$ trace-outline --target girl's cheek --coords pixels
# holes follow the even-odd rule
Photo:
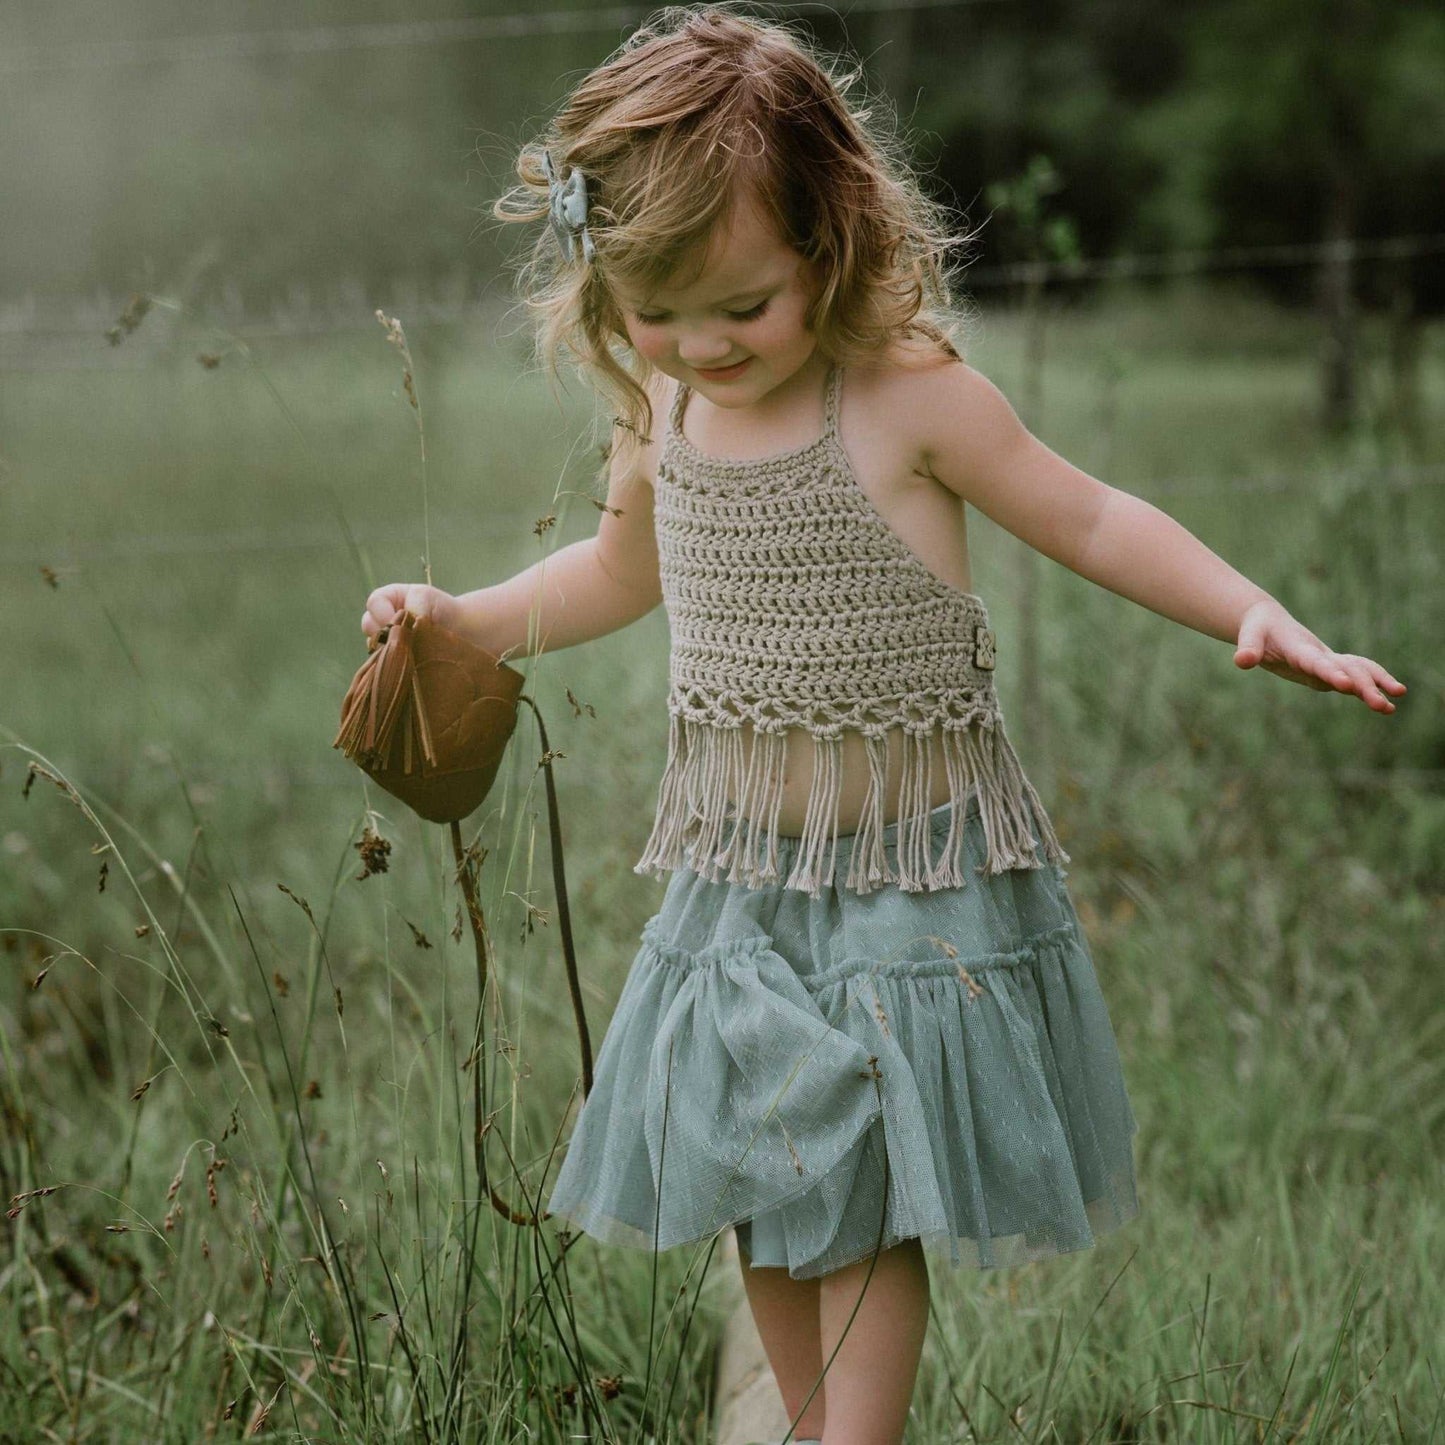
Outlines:
[[[667,357],[668,349],[665,340],[657,333],[641,328],[629,328],[629,336],[634,349],[652,365],[657,366]]]

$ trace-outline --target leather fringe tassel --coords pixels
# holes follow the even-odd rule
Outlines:
[[[399,735],[404,773],[413,774],[422,760],[434,767],[437,757],[435,741],[412,650],[410,630],[400,629],[393,644],[373,649],[356,673],[344,699],[340,726],[331,746],[340,748],[346,757],[365,763],[384,763],[391,758]]]

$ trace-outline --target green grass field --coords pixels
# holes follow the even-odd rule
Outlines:
[[[0,577],[7,621],[0,723],[0,1187],[13,1204],[0,1275],[0,1440],[707,1441],[712,1353],[727,1298],[708,1244],[654,1257],[599,1248],[585,1236],[559,1257],[555,1225],[513,1226],[479,1198],[472,1149],[476,977],[442,829],[420,823],[329,748],[346,683],[365,653],[357,623],[371,585],[421,575],[423,468],[397,356],[374,321],[327,339],[252,340],[250,361],[197,318],[154,313],[143,325],[174,328],[159,361],[134,368],[96,336],[97,369],[4,375],[0,398]],[[1039,434],[1082,467],[1167,509],[1338,649],[1374,655],[1411,687],[1394,717],[1231,665],[1231,652],[1041,561],[1044,714],[1020,720],[1018,672],[1000,663],[1002,707],[1064,842],[1137,1114],[1141,1219],[1082,1254],[985,1275],[932,1270],[934,1307],[909,1442],[1445,1440],[1445,1001],[1445,678],[1436,644],[1445,631],[1445,335],[1426,337],[1423,444],[1400,438],[1370,332],[1363,425],[1330,442],[1317,434],[1314,326],[1230,289],[1120,295],[1050,321]],[[595,527],[590,405],[579,389],[556,405],[517,335],[481,322],[408,328],[425,423],[431,559],[436,583],[456,591],[493,582]],[[662,883],[635,875],[665,750],[666,621],[660,609],[622,633],[522,664],[556,750],[572,903],[595,1051]],[[490,1184],[520,1211],[544,1203],[570,1121],[579,1063],[554,912],[537,731],[525,714],[495,792],[471,823],[495,955],[482,1050]],[[970,517],[974,577],[1011,659],[1019,544],[978,515]],[[1019,318],[983,309],[970,358],[1018,401],[1025,392]],[[363,878],[354,844],[368,823],[392,842],[389,870]]]

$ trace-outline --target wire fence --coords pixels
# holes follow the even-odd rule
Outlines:
[[[149,336],[143,331],[114,347],[104,337],[126,304],[113,296],[90,297],[66,317],[45,316],[35,297],[0,309],[0,371],[35,372],[120,366],[142,368],[183,355],[176,317],[160,318]],[[289,526],[285,530],[243,529],[209,533],[107,537],[104,541],[36,547],[0,547],[0,566],[9,569],[42,565],[64,567],[86,562],[347,550],[351,544],[333,528]],[[1299,243],[1287,246],[1219,248],[1160,256],[1138,255],[970,271],[969,276],[1010,285],[1040,276],[1070,279],[1193,273],[1239,265],[1287,266],[1313,263],[1339,255],[1338,245]],[[1361,470],[1150,479],[1146,489],[1150,496],[1241,495],[1362,488],[1392,492],[1445,486],[1445,465],[1380,465]],[[356,290],[344,309],[316,308],[303,290],[268,315],[247,314],[234,293],[217,312],[198,315],[199,328],[252,341],[313,338],[375,328],[374,306]],[[395,306],[410,327],[480,321],[502,314],[495,296],[454,286],[444,297],[427,297],[410,285]],[[1445,235],[1394,237],[1350,246],[1353,257],[1445,254]],[[467,541],[495,535],[498,526],[531,527],[538,518],[531,510],[490,508],[487,530],[451,525],[448,535]],[[31,343],[49,347],[49,355],[5,356],[5,348]],[[396,540],[395,529],[356,537],[361,545],[386,545]]]
[[[1445,232],[1356,240],[1190,249],[1161,253],[1127,253],[1106,257],[970,266],[962,275],[961,290],[996,290],[1042,284],[1180,278],[1238,270],[1285,268],[1347,262],[1445,256]],[[176,319],[152,321],[119,346],[106,344],[106,335],[128,301],[110,293],[66,302],[29,295],[0,306],[0,372],[139,369],[178,355]],[[340,335],[373,328],[376,301],[366,298],[355,284],[318,305],[306,287],[294,287],[286,300],[263,312],[249,311],[233,286],[220,304],[208,304],[193,318],[198,329],[254,341],[276,341]],[[495,322],[512,302],[495,288],[453,280],[438,294],[426,295],[414,281],[397,282],[384,306],[411,327]]]
[[[1320,242],[1298,242],[1179,250],[1165,253],[1122,254],[1111,257],[1029,261],[969,268],[964,275],[966,287],[1000,287],[1045,283],[1187,276],[1211,272],[1315,266],[1328,262],[1347,265],[1366,260],[1403,260],[1445,254],[1445,233],[1375,238],[1344,238]]]

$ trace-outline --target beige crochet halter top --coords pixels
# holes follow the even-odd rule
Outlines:
[[[843,731],[856,729],[864,737],[870,777],[844,886],[861,894],[889,881],[910,892],[965,885],[960,863],[967,796],[977,791],[990,873],[1069,861],[1007,737],[994,686],[995,640],[982,599],[936,577],[895,533],[859,488],[837,432],[842,369],[834,366],[827,379],[825,431],[814,443],[761,459],[731,460],[700,453],[681,432],[689,388],[679,383],[658,461],[654,511],[661,586],[671,633],[668,753],[651,836],[633,871],[657,875],[684,865],[708,879],[760,888],[778,882],[776,827],[788,727],[812,734],[815,761],[797,859],[783,885],[817,895],[834,874]],[[888,731],[894,727],[905,733],[899,781],[895,875],[882,844]],[[931,857],[932,735],[942,731],[951,820],[940,857]],[[756,730],[746,770],[740,729],[745,720]],[[1033,808],[1044,856],[1039,858],[1026,804]]]

